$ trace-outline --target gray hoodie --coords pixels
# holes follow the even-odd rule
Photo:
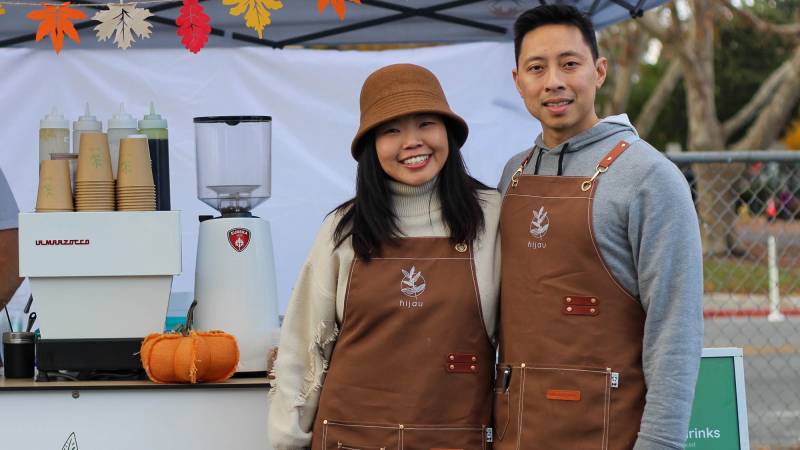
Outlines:
[[[601,254],[616,280],[626,289],[640,300],[646,316],[642,361],[647,388],[646,405],[635,450],[668,449],[684,449],[703,343],[702,299],[703,295],[702,255],[698,221],[687,182],[677,167],[645,141],[641,140],[625,114],[605,118],[590,129],[551,149],[545,147],[541,135],[536,139],[533,157],[523,173],[534,174],[537,152],[543,151],[538,175],[557,175],[560,154],[566,146],[562,166],[564,176],[591,176],[600,160],[622,139],[632,144],[599,179],[592,214],[594,232]],[[512,157],[505,167],[498,189],[505,194],[511,177],[531,148]]]

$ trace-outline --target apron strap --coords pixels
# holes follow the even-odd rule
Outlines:
[[[621,139],[615,146],[598,164],[598,167],[602,167],[606,169],[628,148],[631,147],[629,143]]]
[[[514,173],[511,178],[511,187],[517,187],[519,181],[519,177],[523,174],[524,169],[532,158],[537,148],[534,144],[534,146],[529,153],[523,160],[516,171]],[[541,149],[540,151],[540,157],[541,155]]]
[[[623,140],[621,140],[613,147],[611,151],[604,156],[597,165],[596,171],[590,179],[585,181],[581,185],[581,190],[585,192],[592,188],[594,182],[600,174],[605,173],[613,162],[626,150],[630,147],[631,144]]]

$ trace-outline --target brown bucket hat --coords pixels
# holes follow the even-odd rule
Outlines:
[[[431,71],[420,66],[409,64],[394,64],[379,69],[371,74],[364,82],[360,96],[360,126],[352,142],[351,149],[352,156],[357,159],[361,139],[376,126],[406,114],[433,113],[444,115],[453,126],[449,128],[454,134],[460,148],[467,139],[468,127],[465,121],[451,110],[439,81]]]

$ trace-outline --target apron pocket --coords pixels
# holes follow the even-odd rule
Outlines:
[[[399,450],[400,432],[398,425],[372,424],[328,420],[323,422],[322,450]]]
[[[514,370],[510,365],[498,365],[496,370],[493,411],[493,416],[494,438],[498,441],[502,441],[506,433],[511,417],[510,384],[512,377],[512,371],[519,372],[518,370]]]
[[[522,371],[522,396],[520,442],[522,448],[559,448],[579,450],[602,450],[607,448],[610,398],[610,369],[555,366],[527,366]]]
[[[450,425],[446,426],[434,425],[404,425],[401,434],[401,450],[430,450],[434,449],[463,450],[482,450],[486,448],[485,437],[485,427],[478,425]]]

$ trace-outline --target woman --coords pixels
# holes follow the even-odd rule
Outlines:
[[[386,66],[367,77],[360,94],[361,122],[350,151],[358,163],[355,197],[336,208],[325,220],[294,289],[283,326],[269,418],[269,433],[274,449],[312,448],[373,449],[484,448],[491,412],[495,323],[499,282],[499,195],[468,175],[460,151],[469,131],[465,122],[450,109],[437,78],[425,68],[408,64]]]

